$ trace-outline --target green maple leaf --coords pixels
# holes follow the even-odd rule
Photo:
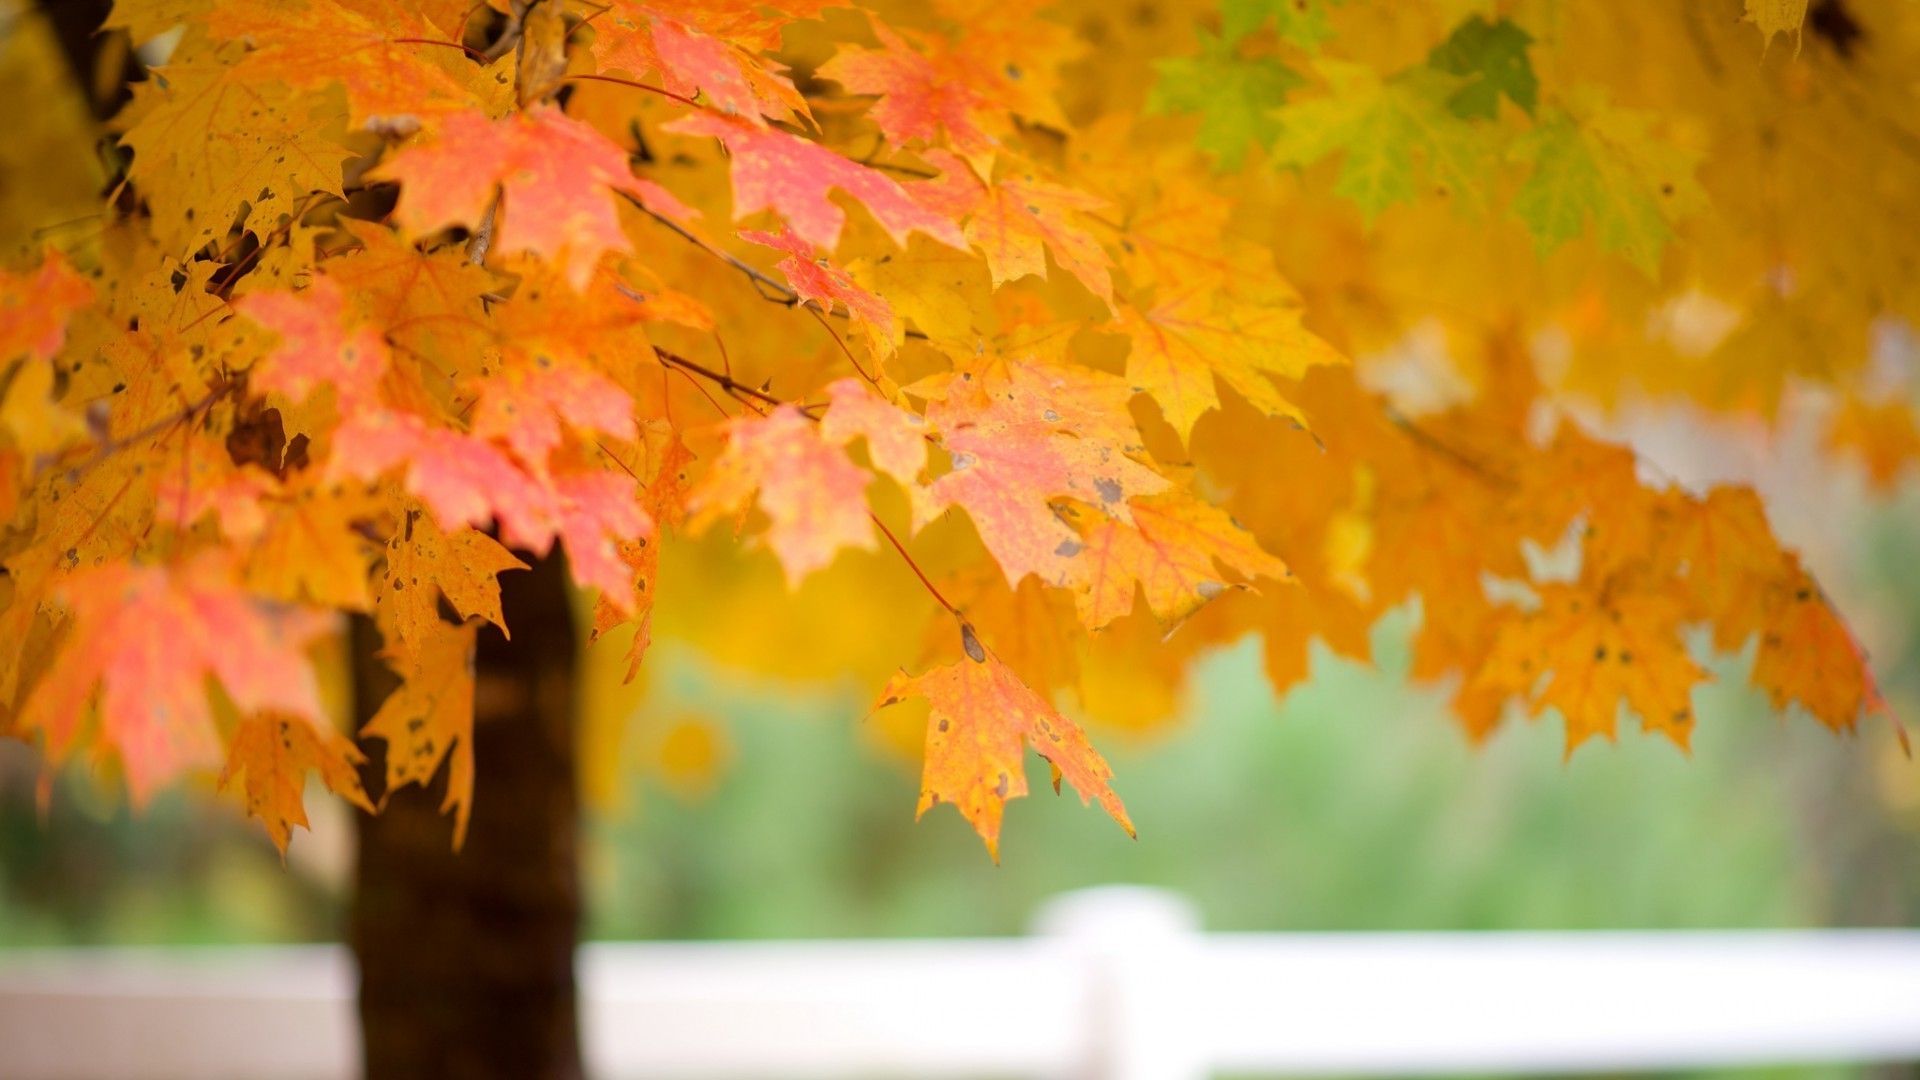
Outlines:
[[[1223,169],[1237,169],[1252,145],[1270,146],[1282,128],[1271,112],[1283,105],[1288,91],[1306,84],[1296,72],[1273,58],[1242,59],[1227,40],[1200,32],[1201,55],[1158,62],[1160,79],[1148,99],[1148,110],[1163,113],[1198,114],[1201,121],[1195,144],[1216,157]]]
[[[1345,155],[1334,191],[1356,201],[1370,224],[1388,205],[1412,200],[1420,191],[1422,174],[1416,162],[1424,165],[1425,179],[1457,205],[1477,210],[1484,207],[1486,181],[1492,157],[1485,133],[1458,117],[1447,104],[1461,80],[1430,68],[1415,67],[1386,80],[1366,65],[1327,60],[1315,64],[1331,91],[1327,95],[1290,104],[1276,114],[1284,128],[1273,149],[1276,162],[1305,167],[1338,152]]]
[[[1497,115],[1498,98],[1502,94],[1531,116],[1537,100],[1538,83],[1526,51],[1533,38],[1507,18],[1493,23],[1476,14],[1459,25],[1447,40],[1430,52],[1428,63],[1438,70],[1472,79],[1450,96],[1449,107],[1460,117],[1492,119]]]
[[[1568,109],[1544,108],[1538,126],[1514,142],[1510,156],[1532,164],[1532,171],[1513,198],[1512,211],[1529,228],[1542,255],[1581,235],[1591,221],[1597,242],[1604,249],[1620,252],[1650,277],[1658,277],[1662,252],[1672,237],[1671,221],[1703,207],[1706,198],[1693,176],[1699,155],[1663,142],[1651,135],[1652,113],[1613,107],[1597,94],[1571,99]]]
[[[1309,51],[1316,51],[1321,43],[1334,35],[1326,16],[1326,7],[1341,0],[1223,0],[1221,7],[1223,35],[1226,41],[1235,42],[1256,30],[1271,16],[1280,38]]]

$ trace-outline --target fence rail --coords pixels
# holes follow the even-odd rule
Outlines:
[[[1061,897],[1040,914],[1033,938],[924,941],[594,944],[582,949],[583,1038],[596,1077],[1021,1077],[1096,1080],[1195,1080],[1215,1073],[1376,1075],[1589,1071],[1742,1064],[1920,1059],[1920,931],[1205,935],[1179,899],[1143,890],[1101,889]],[[333,1080],[354,1075],[357,1059],[351,958],[335,946],[282,948],[0,951],[0,1078]]]

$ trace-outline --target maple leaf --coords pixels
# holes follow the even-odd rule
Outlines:
[[[39,266],[29,274],[16,274],[0,269],[0,359],[26,358],[48,360],[59,352],[66,338],[68,321],[76,311],[90,303],[94,294],[91,284],[71,267],[64,255],[49,247],[43,252]]]
[[[791,588],[812,572],[826,567],[843,547],[871,549],[876,545],[864,495],[869,475],[852,463],[843,450],[822,438],[814,423],[791,405],[784,405],[763,416],[747,417],[728,422],[726,450],[688,500],[694,529],[699,530],[721,515],[741,511],[754,499],[770,520],[765,541],[780,560]]]
[[[550,548],[558,513],[553,492],[513,463],[510,457],[487,440],[430,425],[412,414],[376,409],[347,419],[337,431],[334,453],[328,465],[328,477],[375,480],[390,469],[404,464],[406,489],[427,504],[445,528],[484,524],[497,518],[503,537],[510,545],[543,554]]]
[[[423,43],[446,39],[447,32],[400,2],[365,5],[378,11],[378,20],[369,11],[355,10],[330,0],[214,6],[205,23],[210,33],[222,39],[244,38],[255,48],[235,70],[307,90],[338,83],[344,87],[351,115],[369,129],[407,133],[419,126],[420,118],[489,104],[505,105],[506,72],[480,69],[456,54],[423,47]]]
[[[1749,488],[1721,486],[1711,490],[1705,500],[1685,500],[1678,509],[1675,522],[1657,539],[1662,560],[1686,567],[1686,598],[1690,604],[1690,617],[1711,621],[1714,647],[1724,650],[1737,649],[1763,626],[1773,593],[1764,584],[1780,576],[1789,559],[1774,539],[1759,497]]]
[[[1262,412],[1305,424],[1306,418],[1274,382],[1275,378],[1298,379],[1314,366],[1346,364],[1346,358],[1303,328],[1297,307],[1239,304],[1205,289],[1193,288],[1166,295],[1145,311],[1123,304],[1109,329],[1125,334],[1132,344],[1127,361],[1127,380],[1152,397],[1182,440],[1189,438],[1197,419],[1221,405],[1214,379],[1224,381]]]
[[[342,413],[376,404],[376,390],[390,363],[388,348],[379,333],[367,325],[349,332],[344,326],[345,293],[339,284],[325,276],[316,277],[308,289],[300,293],[282,292],[256,293],[236,300],[232,306],[239,313],[280,336],[280,343],[264,357],[250,380],[258,390],[283,393],[298,404],[322,386],[332,386]]]
[[[642,4],[631,0],[614,0],[600,19],[592,50],[601,70],[624,70],[637,77],[657,70],[667,91],[687,98],[702,92],[717,110],[762,125],[762,114],[781,121],[810,116],[805,100],[785,75],[761,62],[752,52],[767,45],[760,27],[738,8],[731,12],[686,10],[685,5]],[[727,39],[737,34],[748,35],[747,44]]]
[[[1784,574],[1765,586],[1765,610],[1753,672],[1753,682],[1767,691],[1776,708],[1784,708],[1790,702],[1798,702],[1821,723],[1834,731],[1852,731],[1862,713],[1884,713],[1888,711],[1863,651],[1820,588],[1795,557],[1788,554]],[[1898,733],[1904,747],[1905,731]]]
[[[315,678],[303,647],[326,630],[327,622],[311,611],[263,605],[235,585],[228,561],[214,553],[170,569],[110,563],[68,578],[61,587],[73,624],[72,635],[26,703],[21,719],[23,728],[45,732],[49,754],[57,760],[74,750],[89,698],[100,687],[101,740],[120,754],[132,803],[142,807],[159,787],[187,768],[219,763],[220,746],[207,699],[206,679],[212,676],[242,714],[276,710],[318,724],[324,722]]]
[[[677,526],[685,519],[690,489],[690,467],[695,458],[684,442],[671,432],[664,437],[664,445],[651,455],[655,463],[645,490],[641,506],[654,526],[653,533],[618,543],[618,555],[630,572],[630,586],[624,591],[603,591],[596,602],[593,629],[595,638],[630,620],[638,625],[627,657],[628,667],[623,682],[632,683],[651,643],[652,612],[656,600],[662,532],[666,527]]]
[[[340,194],[343,163],[352,153],[329,135],[345,112],[326,95],[294,95],[283,85],[242,80],[224,66],[191,57],[154,70],[152,80],[137,84],[126,116],[137,117],[122,138],[135,154],[128,175],[152,210],[155,237],[178,254],[225,235],[230,225],[242,217],[257,234],[300,211],[312,193]]]
[[[402,353],[423,357],[455,371],[464,358],[476,355],[495,337],[482,296],[496,288],[496,277],[455,250],[423,252],[401,239],[394,230],[374,223],[349,219],[340,223],[358,246],[324,262],[324,278],[338,285],[364,324],[377,328]]]
[[[1571,104],[1576,111],[1542,108],[1539,125],[1513,144],[1511,156],[1532,164],[1533,171],[1512,198],[1512,212],[1527,225],[1543,254],[1580,235],[1590,221],[1601,248],[1620,252],[1649,277],[1657,277],[1663,252],[1673,234],[1669,221],[1696,209],[1705,199],[1693,175],[1698,156],[1657,141],[1649,132],[1655,118],[1649,113],[1613,107],[1597,94],[1583,96]]]
[[[1590,736],[1614,737],[1617,712],[1623,703],[1640,715],[1644,731],[1660,731],[1684,748],[1688,745],[1693,722],[1692,687],[1710,677],[1688,656],[1680,631],[1685,609],[1670,596],[1644,592],[1612,596],[1577,585],[1553,584],[1540,586],[1540,610],[1519,617],[1500,631],[1484,669],[1474,678],[1478,685],[1530,697],[1540,675],[1552,671],[1551,680],[1532,702],[1534,716],[1548,706],[1557,707],[1565,720],[1568,755]]]
[[[1272,57],[1243,58],[1228,41],[1203,31],[1198,34],[1201,51],[1197,57],[1162,60],[1156,66],[1160,77],[1148,99],[1149,111],[1200,115],[1196,146],[1216,156],[1223,169],[1239,169],[1249,148],[1271,146],[1283,128],[1272,112],[1284,105],[1288,91],[1304,86],[1306,81],[1292,69]]]
[[[943,174],[938,182],[925,185],[923,199],[957,220],[966,217],[965,239],[984,254],[996,287],[1030,274],[1046,278],[1046,252],[1051,251],[1058,263],[1101,299],[1112,304],[1111,261],[1100,244],[1068,215],[1099,210],[1107,205],[1104,200],[1028,175],[1010,177],[991,184],[983,183],[964,162],[944,151],[930,151],[922,155]]]
[[[633,496],[633,479],[616,472],[579,472],[556,477],[555,489],[562,501],[557,531],[564,542],[573,578],[584,587],[596,588],[617,607],[631,615],[632,576],[618,549],[622,541],[637,541],[658,536],[654,523]]]
[[[777,234],[750,230],[739,233],[743,239],[785,252],[788,256],[776,264],[802,301],[815,302],[830,314],[836,301],[843,306],[857,327],[864,327],[878,349],[891,352],[897,331],[893,311],[885,300],[858,285],[842,270],[827,265],[817,257],[811,245],[784,228]]]
[[[1495,119],[1499,98],[1503,96],[1532,116],[1538,95],[1538,81],[1525,51],[1533,38],[1507,18],[1492,22],[1477,13],[1459,25],[1445,41],[1430,52],[1427,62],[1440,71],[1473,79],[1450,95],[1447,105],[1462,118]]]
[[[372,602],[368,586],[374,547],[355,525],[372,515],[372,505],[362,492],[333,489],[311,481],[265,504],[264,523],[252,547],[245,573],[245,584],[260,595],[288,602],[302,602],[353,611],[368,611]]]
[[[229,741],[227,761],[219,780],[224,789],[238,777],[248,814],[261,820],[284,859],[294,826],[310,827],[302,802],[307,771],[316,771],[325,787],[368,813],[375,812],[356,771],[365,759],[355,745],[329,726],[315,724],[302,717],[265,713],[243,718]]]
[[[1827,444],[1832,448],[1857,451],[1863,462],[1871,487],[1881,492],[1892,492],[1904,470],[1920,458],[1920,424],[1916,423],[1913,412],[1905,403],[1895,400],[1872,403],[1851,397],[1842,407],[1828,432]]]
[[[1483,133],[1454,114],[1449,104],[1461,81],[1430,67],[1415,67],[1386,80],[1369,66],[1323,59],[1314,66],[1329,85],[1329,95],[1291,103],[1277,114],[1283,130],[1272,151],[1278,163],[1304,166],[1342,152],[1341,173],[1333,191],[1354,201],[1370,224],[1390,205],[1412,200],[1419,191],[1415,160],[1419,156],[1433,185],[1456,205],[1471,208],[1483,205],[1492,162],[1491,149]]]
[[[927,468],[929,427],[922,416],[885,401],[856,378],[842,378],[825,388],[830,404],[821,421],[820,429],[823,439],[841,447],[859,437],[866,441],[869,457],[875,467],[891,476],[911,492],[918,488],[921,474]]]
[[[661,190],[632,176],[625,152],[598,131],[552,107],[540,107],[496,121],[470,111],[451,114],[441,124],[435,142],[407,147],[381,165],[376,175],[401,181],[402,193],[393,217],[404,232],[417,237],[451,225],[479,228],[499,191],[503,219],[495,222],[493,249],[505,253],[532,252],[563,268],[566,279],[576,291],[584,289],[603,251],[629,248],[615,209],[615,193],[625,193],[645,203]]]
[[[502,611],[497,575],[503,571],[528,569],[527,565],[492,538],[470,528],[444,533],[432,514],[422,508],[409,506],[401,510],[401,526],[386,543],[385,563],[377,579],[380,625],[389,649],[403,657],[416,658],[443,624],[438,609],[442,596],[461,619],[479,617],[508,633]]]
[[[873,25],[881,50],[843,47],[818,72],[819,77],[836,81],[853,93],[880,97],[868,114],[894,146],[934,146],[943,132],[952,151],[985,167],[1000,144],[980,126],[997,113],[966,62],[936,37],[920,37],[927,52],[916,50],[906,39],[877,20]]]
[[[500,440],[537,473],[545,471],[551,452],[562,444],[562,421],[581,431],[602,434],[627,442],[635,436],[632,396],[609,378],[581,365],[535,364],[514,364],[484,380],[473,419],[473,435]]]
[[[983,648],[969,626],[962,625],[967,657],[916,676],[897,673],[882,692],[879,708],[912,696],[927,698],[931,706],[918,814],[942,802],[953,805],[982,838],[996,862],[1005,801],[1027,794],[1023,751],[1029,745],[1050,763],[1057,779],[1063,776],[1088,803],[1096,799],[1131,836],[1135,830],[1118,796],[1110,788],[1111,769],[1080,728],[1027,687],[999,658]]]
[[[396,667],[403,680],[360,731],[362,738],[379,738],[386,742],[386,791],[411,783],[428,788],[444,760],[448,765],[448,783],[441,811],[455,813],[454,849],[462,847],[470,818],[473,794],[474,764],[472,740],[474,680],[473,669],[475,625],[456,626],[437,623],[410,659]]]
[[[56,400],[56,374],[52,363],[30,358],[17,367],[0,403],[0,429],[9,433],[16,448],[31,459],[56,453],[85,436],[88,430],[81,418],[61,407]]]
[[[1077,562],[1078,578],[1072,583],[1080,619],[1091,629],[1098,629],[1132,611],[1138,586],[1155,616],[1165,624],[1177,624],[1231,587],[1246,587],[1225,580],[1215,564],[1224,565],[1243,575],[1290,581],[1292,576],[1283,562],[1262,550],[1255,539],[1220,509],[1177,490],[1131,502],[1132,527],[1112,520],[1101,521],[1085,531],[1085,550]]]
[[[1326,7],[1341,0],[1223,0],[1221,7],[1223,30],[1227,40],[1236,41],[1257,29],[1270,17],[1274,20],[1279,37],[1311,51],[1333,35],[1326,14]]]
[[[1079,574],[1076,561],[1084,546],[1080,536],[1055,513],[1050,503],[1057,498],[1073,498],[1125,523],[1133,522],[1129,500],[1167,490],[1169,481],[1127,455],[1138,446],[1113,425],[1128,392],[1124,384],[1097,372],[1039,368],[1009,361],[940,385],[916,384],[915,390],[942,394],[928,405],[927,419],[940,433],[941,446],[950,457],[951,470],[933,480],[914,508],[916,530],[941,508],[964,507],[1012,586],[1031,573],[1052,585],[1065,585]]]
[[[901,185],[880,172],[850,160],[818,144],[796,136],[717,115],[702,113],[684,117],[666,126],[672,133],[719,138],[732,156],[731,172],[736,220],[763,210],[777,210],[797,236],[828,251],[837,248],[846,214],[828,199],[829,190],[838,187],[866,207],[897,244],[905,244],[908,232],[917,231],[963,251],[967,241],[949,218],[927,208]]]

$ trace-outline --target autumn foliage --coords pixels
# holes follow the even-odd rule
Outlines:
[[[1746,488],[1685,489],[1578,420],[1630,398],[1667,397],[1768,419],[1798,384],[1838,394],[1834,446],[1863,449],[1882,483],[1920,450],[1910,410],[1867,378],[1872,327],[1918,316],[1920,9],[1899,0],[1683,3],[1563,4],[1518,0],[1228,0],[1118,7],[1090,0],[837,4],[821,0],[268,0],[121,0],[109,21],[155,60],[111,128],[116,168],[89,229],[57,231],[0,282],[0,558],[0,731],[118,769],[135,804],[191,770],[216,772],[285,847],[310,768],[336,793],[371,810],[322,684],[342,611],[372,614],[401,685],[357,737],[385,741],[388,785],[429,783],[444,767],[457,840],[471,806],[475,627],[502,622],[498,577],[562,551],[615,677],[635,678],[657,633],[783,673],[852,670],[885,706],[925,699],[923,810],[950,802],[996,851],[1005,801],[1025,794],[1024,749],[1132,830],[1084,717],[1132,722],[1162,710],[1196,652],[1257,632],[1276,688],[1306,677],[1310,641],[1363,660],[1378,616],[1417,599],[1414,678],[1450,682],[1460,724],[1478,738],[1512,716],[1563,716],[1568,749],[1629,722],[1687,746],[1707,654],[1757,640],[1754,684],[1838,732],[1885,707],[1850,629]],[[1536,556],[1571,549],[1577,570]]]

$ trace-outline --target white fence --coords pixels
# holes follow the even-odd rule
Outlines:
[[[1717,1065],[1920,1060],[1920,931],[1203,935],[1188,907],[1164,893],[1116,888],[1066,895],[1047,907],[1030,939],[784,943],[594,944],[583,949],[584,1041],[596,1078],[1021,1077],[1084,1080],[1193,1080],[1213,1074],[1445,1074],[1467,1072],[1577,1072]],[[64,1078],[318,1080],[353,1076],[357,1060],[351,958],[337,948],[0,951],[0,1076],[12,1080]]]

